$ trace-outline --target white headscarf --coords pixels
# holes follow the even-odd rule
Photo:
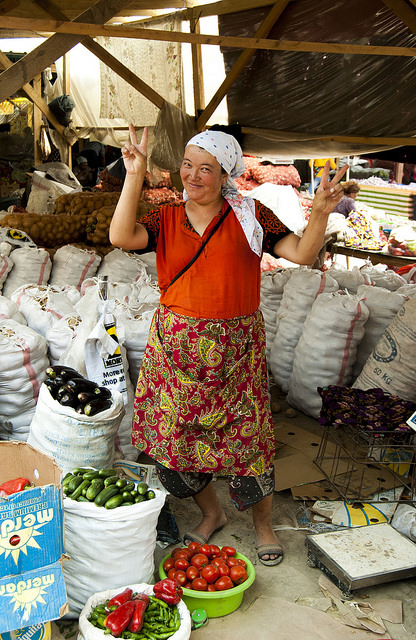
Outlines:
[[[222,188],[222,195],[232,208],[242,228],[251,249],[261,258],[262,252],[263,230],[255,215],[255,201],[251,198],[242,196],[238,191],[233,179],[241,175],[245,170],[244,158],[240,145],[234,137],[224,132],[208,130],[191,137],[186,146],[193,145],[200,147],[212,155],[229,176]],[[183,195],[184,200],[188,200],[189,196],[184,189]]]

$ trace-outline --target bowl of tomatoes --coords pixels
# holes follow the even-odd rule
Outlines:
[[[196,542],[192,542],[186,547],[177,547],[170,553],[163,558],[159,565],[159,575],[161,579],[168,577],[175,579],[181,584],[183,591],[183,600],[191,613],[196,609],[205,609],[208,618],[220,617],[235,611],[241,604],[244,593],[254,581],[255,577],[254,567],[250,560],[231,546],[220,546],[207,544],[201,545]]]

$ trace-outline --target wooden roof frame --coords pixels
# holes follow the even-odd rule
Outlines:
[[[7,15],[16,5],[16,0],[0,0],[0,11],[2,28],[14,32],[34,32],[52,35],[34,50],[12,65],[0,51],[0,68],[4,69],[0,76],[0,102],[22,89],[37,105],[61,135],[65,135],[64,129],[56,120],[46,104],[33,91],[30,82],[40,73],[77,44],[81,43],[160,109],[165,99],[92,39],[97,36],[105,36],[191,43],[192,48],[195,112],[197,116],[197,129],[202,130],[256,50],[302,51],[359,55],[374,55],[412,57],[416,56],[416,49],[408,47],[389,47],[318,42],[303,42],[268,39],[268,34],[291,0],[277,0],[273,3],[268,0],[224,0],[212,4],[189,7],[178,11],[183,20],[190,20],[191,33],[165,31],[140,27],[140,21],[133,26],[118,26],[108,23],[120,16],[134,15],[134,11],[139,12],[138,4],[144,5],[144,0],[100,0],[72,21],[50,0],[33,0],[48,17],[44,19],[14,17]],[[239,12],[258,7],[271,7],[254,37],[228,37],[200,34],[199,19],[205,16]],[[209,103],[205,108],[201,77],[201,45],[217,45],[244,49],[237,61]],[[390,146],[416,145],[416,137],[385,137],[333,136],[329,134],[315,139]],[[416,33],[416,0],[381,0],[413,33]],[[281,131],[283,137],[296,138],[299,134]],[[260,130],[243,127],[243,132],[252,133]],[[169,6],[175,6],[175,0],[170,2]],[[158,3],[152,2],[152,9]]]

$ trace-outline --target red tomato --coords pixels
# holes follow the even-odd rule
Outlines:
[[[247,573],[245,568],[237,565],[230,568],[230,577],[232,581],[235,585],[238,585],[244,582],[247,578]]]
[[[177,547],[173,549],[171,553],[171,558],[175,558],[176,554],[180,551],[182,551],[183,548],[182,548]]]
[[[201,553],[196,553],[191,559],[191,565],[196,567],[196,568],[200,570],[205,566],[209,565],[209,560],[207,556],[206,555]]]
[[[183,587],[188,589],[192,589],[192,583],[193,582],[189,581],[184,585],[183,586]]]
[[[189,560],[192,555],[192,553],[189,549],[185,548],[176,552],[174,559],[176,560],[180,558],[182,558],[188,560]]]
[[[180,557],[176,557],[178,558],[174,560],[174,566],[176,569],[185,570],[189,567],[189,563],[187,559]]]
[[[174,579],[183,587],[188,580],[185,571],[181,570],[176,570],[174,575],[173,578]]]
[[[211,557],[213,558],[220,554],[220,548],[216,545],[210,545],[211,551]]]
[[[201,577],[197,578],[192,581],[191,588],[198,591],[206,591],[208,586],[208,585],[205,579]]]
[[[168,571],[167,576],[168,578],[173,579],[175,574],[177,570],[175,567],[173,567]]]
[[[186,569],[186,573],[188,580],[192,581],[194,579],[200,576],[200,574],[199,570],[195,567],[191,565]]]
[[[246,568],[246,563],[243,559],[232,557],[230,557],[226,564],[230,567],[230,568],[234,566],[240,566]]]
[[[230,570],[230,569],[227,564],[223,563],[218,566],[220,577],[225,576],[229,576]]]
[[[206,555],[208,558],[211,557],[211,546],[208,544],[204,544],[199,547],[198,553],[200,553]]]
[[[230,589],[234,587],[234,584],[229,576],[221,576],[215,583],[215,589],[219,591],[226,590]]]
[[[201,546],[199,542],[195,541],[193,541],[188,545],[188,549],[193,552],[196,552],[200,547]]]
[[[202,569],[201,572],[201,577],[202,577],[206,580],[208,584],[211,584],[215,582],[220,576],[219,568],[214,565],[210,564]]]
[[[225,552],[228,556],[235,556],[236,552],[236,550],[234,547],[230,546],[223,546],[221,549],[221,551]]]
[[[166,559],[163,565],[163,568],[166,574],[174,565],[174,561],[175,562],[173,558],[170,558]]]
[[[222,564],[226,564],[223,558],[218,557],[214,557],[211,561],[211,565],[212,564],[216,566],[220,566]]]
[[[218,556],[217,557],[221,558],[225,562],[227,562],[229,558],[228,554],[221,550]]]
[[[207,588],[207,592],[215,592],[216,590],[215,585],[213,584],[208,584]]]

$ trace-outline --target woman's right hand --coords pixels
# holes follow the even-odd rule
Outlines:
[[[140,144],[137,141],[136,131],[131,123],[129,126],[130,138],[130,142],[126,142],[122,150],[122,155],[127,174],[134,175],[144,173],[147,168],[147,155],[148,133],[148,127],[144,128]]]

